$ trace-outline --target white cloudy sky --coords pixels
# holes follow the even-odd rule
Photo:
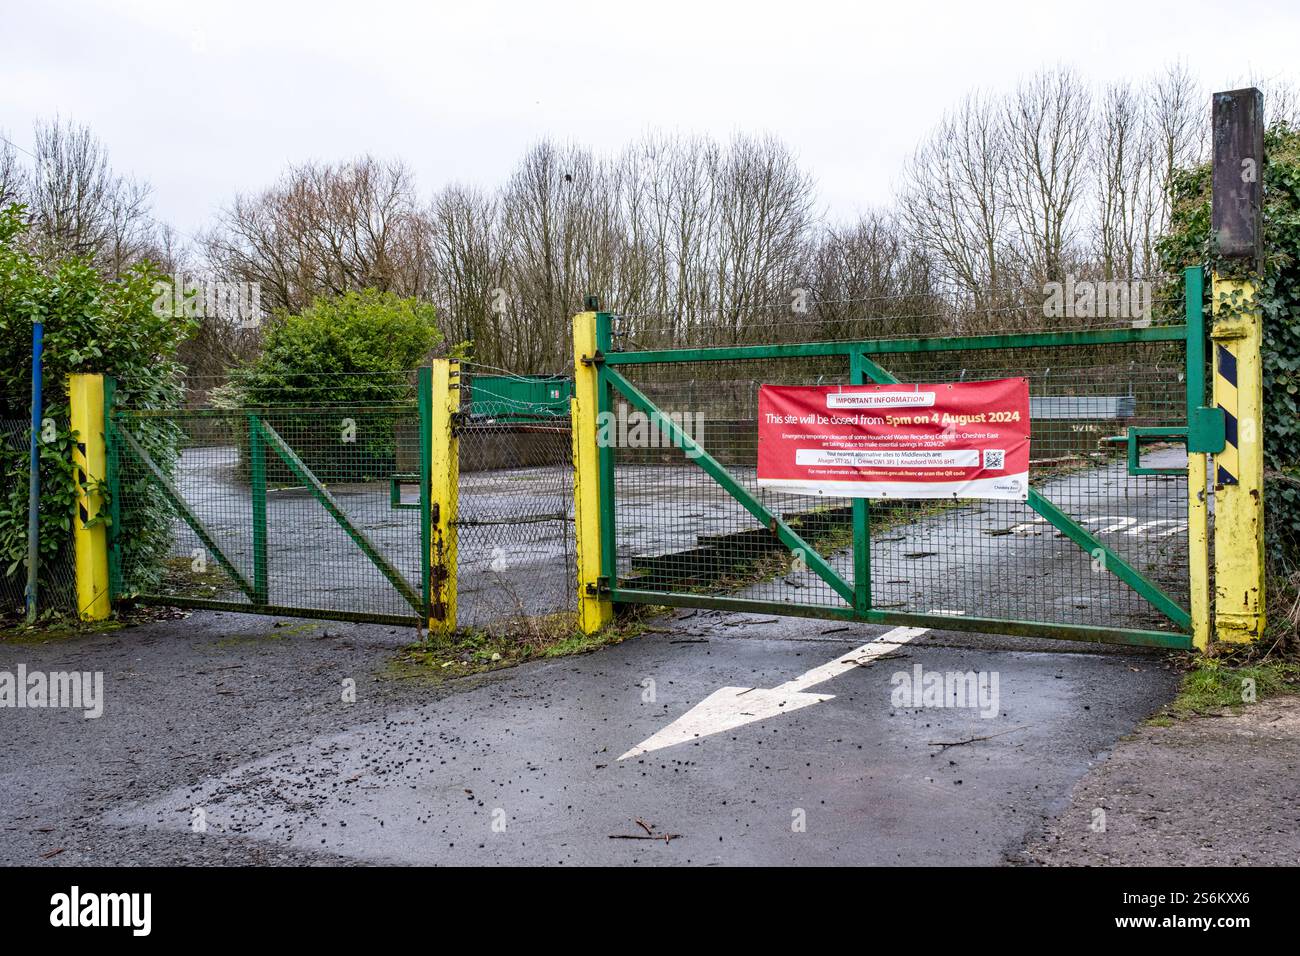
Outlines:
[[[723,138],[738,130],[776,133],[793,147],[818,180],[825,205],[833,216],[887,201],[905,156],[946,107],[974,88],[1002,90],[1041,66],[1068,63],[1097,83],[1142,75],[1181,58],[1209,89],[1233,88],[1251,77],[1268,93],[1268,79],[1295,78],[1300,5],[1291,0],[1215,2],[925,2],[654,0],[646,3],[366,0],[283,3],[273,0],[5,0],[0,78],[0,132],[30,149],[33,120],[58,114],[89,124],[109,146],[115,165],[154,184],[154,213],[185,231],[198,230],[235,192],[268,185],[290,161],[345,158],[364,152],[407,159],[426,191],[451,180],[498,183],[527,146],[544,135],[611,150],[649,129],[710,132]]]

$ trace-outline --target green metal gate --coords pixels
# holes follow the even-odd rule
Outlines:
[[[1182,648],[1193,644],[1193,613],[1204,593],[1204,453],[1222,449],[1223,418],[1206,407],[1202,272],[1190,269],[1184,278],[1185,319],[1058,331],[693,348],[629,349],[609,313],[596,314],[596,354],[579,358],[598,367],[598,413],[612,424],[634,412],[657,417],[666,442],[601,441],[598,453],[600,576],[592,591],[614,602],[707,608]],[[1011,378],[1028,377],[1031,391],[1031,489],[1028,502],[971,500],[879,502],[806,496],[757,487],[755,467],[758,386]],[[690,414],[700,423],[693,431],[682,424]]]
[[[106,434],[110,509],[109,560],[112,594],[145,603],[268,614],[424,626],[430,614],[430,370],[422,367],[417,375],[375,385],[379,400],[368,403],[150,410],[114,407],[112,382],[106,383]],[[130,509],[161,509],[169,520],[139,523],[172,540],[142,542],[120,533],[122,513]]]

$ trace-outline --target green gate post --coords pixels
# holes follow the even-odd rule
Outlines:
[[[610,442],[600,443],[598,451],[600,532],[601,538],[600,561],[601,575],[607,587],[614,587],[617,581],[617,566],[616,562],[615,463],[614,450]],[[602,360],[612,349],[612,316],[606,312],[595,312],[595,329],[597,388],[597,434],[600,422],[610,420],[614,413],[611,390]]]
[[[871,568],[869,503],[867,498],[855,497],[852,501],[852,518],[853,524],[855,607],[859,612],[867,612],[871,606]],[[850,380],[853,385],[868,384],[864,357],[861,353],[853,352],[850,358]]]
[[[114,432],[113,411],[117,383],[115,377],[104,375],[104,414],[103,431],[105,443],[109,522],[107,529],[110,601],[121,595],[123,588],[121,562],[121,504],[120,481],[120,457]]]
[[[253,580],[254,604],[265,605],[269,603],[268,560],[267,538],[268,534],[266,488],[267,477],[266,470],[265,440],[256,415],[248,415],[251,474],[251,493],[254,573]]]
[[[421,597],[424,605],[423,622],[426,626],[431,617],[431,573],[430,550],[432,518],[432,424],[433,374],[430,365],[417,369],[417,401],[419,425],[420,459],[420,513]]]

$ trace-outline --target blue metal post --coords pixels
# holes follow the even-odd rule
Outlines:
[[[33,323],[32,352],[32,378],[28,529],[26,604],[26,619],[29,624],[34,622],[37,614],[39,550],[39,503],[40,499],[39,446],[42,415],[42,373],[43,323],[38,320]]]

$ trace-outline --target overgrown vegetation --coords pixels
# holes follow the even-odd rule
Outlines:
[[[32,322],[44,322],[42,439],[38,442],[41,482],[39,543],[41,588],[66,587],[76,490],[71,453],[76,437],[70,431],[67,375],[76,372],[104,372],[119,379],[119,396],[137,408],[171,407],[179,401],[181,369],[175,351],[192,327],[188,320],[156,315],[152,308],[157,271],[148,261],[128,267],[116,279],[107,279],[85,259],[74,256],[53,260],[39,258],[27,246],[23,208],[15,205],[0,211],[0,419],[12,423],[0,445],[0,472],[3,476],[3,496],[0,500],[0,569],[6,595],[21,594],[27,546],[28,472]],[[145,506],[133,509],[120,534],[125,563],[155,575],[170,543],[171,515],[156,495],[140,495]],[[170,468],[178,456],[178,433],[163,424],[140,429],[136,436],[164,470]]]
[[[241,404],[257,406],[369,405],[386,404],[413,395],[413,385],[405,374],[423,362],[440,341],[433,304],[368,288],[331,297],[319,297],[299,313],[279,316],[268,323],[259,356],[234,371],[223,395],[237,398]]]
[[[1296,658],[1296,635],[1300,630],[1300,575],[1283,578],[1275,575],[1267,584],[1270,606],[1267,629],[1263,640],[1251,645],[1215,645],[1210,654],[1190,656],[1179,694],[1171,704],[1151,720],[1158,725],[1168,725],[1175,718],[1222,714],[1226,710],[1236,713],[1248,704],[1284,694],[1300,693],[1300,662]]]
[[[1258,284],[1258,304],[1263,314],[1264,438],[1268,556],[1274,576],[1291,580],[1300,570],[1300,409],[1296,406],[1300,385],[1300,128],[1278,121],[1265,134],[1263,233],[1267,256],[1260,274],[1253,276]],[[1166,272],[1206,263],[1222,274],[1234,275],[1237,265],[1215,259],[1211,238],[1211,165],[1204,163],[1178,172],[1173,179],[1173,204],[1170,229],[1159,245]],[[1210,309],[1208,282],[1205,308]]]
[[[499,631],[467,630],[450,637],[430,637],[410,645],[399,653],[390,666],[390,675],[396,679],[441,680],[510,667],[529,661],[569,656],[616,644],[645,632],[649,621],[659,610],[646,607],[634,607],[620,613],[614,624],[593,635],[583,634],[577,629],[571,612],[524,619],[524,626]]]
[[[1300,664],[1277,658],[1257,660],[1244,659],[1238,660],[1229,656],[1217,655],[1194,658],[1193,667],[1184,676],[1179,694],[1161,716],[1179,718],[1202,715],[1217,715],[1225,711],[1240,712],[1245,706],[1271,697],[1300,692]]]

